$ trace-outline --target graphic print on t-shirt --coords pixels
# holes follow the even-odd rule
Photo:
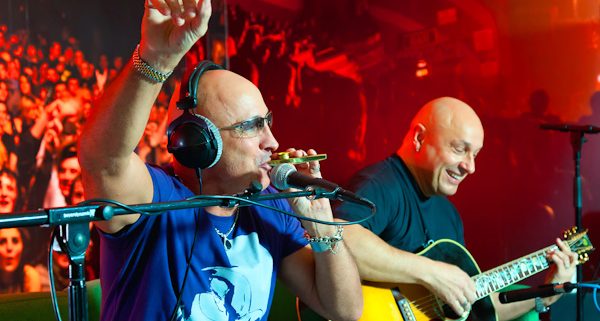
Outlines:
[[[208,279],[210,289],[206,292],[196,294],[191,307],[191,314],[187,320],[194,321],[251,321],[260,320],[266,313],[270,291],[273,264],[273,260],[269,252],[260,244],[257,232],[246,235],[239,235],[232,240],[233,247],[226,251],[232,267],[218,266],[206,267],[202,269]]]

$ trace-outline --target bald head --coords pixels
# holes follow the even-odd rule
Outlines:
[[[198,103],[195,112],[209,118],[218,127],[225,126],[233,122],[220,123],[222,117],[232,118],[237,105],[251,105],[264,104],[261,94],[257,87],[246,79],[237,74],[227,70],[209,70],[204,72],[198,81],[197,96]],[[172,98],[169,108],[169,123],[174,119],[183,113],[175,107],[175,103],[179,98],[179,90]]]
[[[226,70],[214,70],[205,73],[199,80],[198,89],[198,108],[196,112],[205,116],[213,121],[217,127],[223,127],[249,118],[252,116],[249,112],[266,106],[259,90],[252,82],[237,74]]]
[[[460,182],[468,175],[475,172],[475,158],[483,144],[484,131],[480,119],[472,108],[460,100],[449,97],[442,97],[430,101],[421,108],[412,120],[410,129],[406,135],[398,154],[405,162],[416,179],[422,192],[427,195],[453,195],[456,191]]]
[[[211,70],[205,72],[199,79],[197,91],[198,105],[194,112],[207,118],[220,130],[223,146],[222,158],[212,167],[203,171],[204,192],[215,194],[229,194],[243,191],[254,180],[259,181],[264,187],[268,186],[269,181],[264,164],[270,160],[271,153],[278,148],[278,144],[267,125],[266,117],[269,111],[258,88],[250,81],[232,72],[225,70]],[[176,173],[186,181],[186,176],[195,181],[195,173],[175,164]]]
[[[472,108],[465,103],[455,98],[449,97],[442,97],[433,100],[427,103],[420,109],[411,122],[411,128],[420,123],[431,130],[436,130],[440,128],[461,127],[465,126],[469,127],[480,128],[483,133],[483,130],[480,119]]]

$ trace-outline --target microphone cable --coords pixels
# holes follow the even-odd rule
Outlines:
[[[587,282],[589,283],[581,283],[577,284],[577,288],[589,289],[593,289],[592,293],[594,305],[598,312],[600,312],[600,305],[598,299],[598,291],[600,288],[600,284],[591,282]],[[598,282],[600,281],[595,281]]]
[[[58,303],[57,295],[55,287],[55,279],[53,269],[53,245],[58,233],[57,230],[58,226],[51,232],[50,240],[48,248],[48,255],[47,260],[49,283],[52,306],[55,317],[57,321],[62,321],[60,310]],[[114,205],[121,208],[137,213],[144,215],[153,216],[163,214],[160,212],[136,211],[131,207],[125,204],[111,199],[96,198],[92,199],[86,200],[77,204],[78,205],[92,205],[96,204],[100,205],[107,204]],[[64,253],[67,255],[69,253]]]
[[[376,211],[375,206],[371,207],[371,214],[359,220],[342,222],[328,221],[306,217],[242,197],[234,196],[208,195],[195,195],[184,200],[190,200],[205,199],[212,200],[216,199],[226,201],[236,201],[243,206],[248,206],[252,205],[264,208],[306,221],[328,225],[339,226],[352,225],[361,223],[371,218],[375,215]],[[198,232],[198,218],[199,212],[197,212],[195,221],[196,225],[194,236],[188,257],[186,259],[186,268],[180,289],[177,295],[176,303],[169,320],[173,321],[177,314],[184,289],[186,284],[192,257],[196,243]],[[53,308],[55,316],[58,321],[62,321],[57,301],[54,285],[54,276],[52,266],[53,262],[52,255],[53,250],[52,245],[56,235],[56,228],[52,233],[49,247],[48,264],[50,287]],[[129,205],[111,199],[95,198],[78,203],[78,205],[99,205],[106,204],[113,205],[126,210],[148,216],[154,216],[162,214],[162,212],[141,211],[135,210]]]
[[[56,236],[58,227],[57,227],[52,230],[48,251],[49,251],[47,264],[48,269],[50,292],[53,310],[55,317],[57,321],[62,321],[61,314],[60,316],[60,311],[57,300],[57,296],[55,286],[55,280],[53,270],[53,243]]]
[[[375,215],[376,211],[375,207],[371,207],[371,211],[370,215],[358,220],[341,222],[329,221],[324,221],[319,219],[311,218],[303,216],[274,207],[255,201],[240,197],[236,196],[205,195],[197,195],[186,199],[186,200],[207,199],[234,200],[245,204],[244,206],[254,205],[275,211],[283,214],[289,216],[294,217],[301,220],[328,225],[339,226],[353,225],[361,223],[371,218]]]

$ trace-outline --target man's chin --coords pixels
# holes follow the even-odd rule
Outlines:
[[[256,182],[260,184],[261,191],[262,190],[266,189],[270,183],[270,180],[267,173],[262,171],[259,173],[254,173],[247,175],[242,179],[233,183],[229,186],[232,190],[234,187],[238,190],[234,193],[241,193],[245,191],[253,185],[252,182]]]
[[[455,195],[457,193],[457,189],[459,188],[455,187],[457,188],[445,188],[441,189],[439,194],[443,196],[447,196],[447,197]]]
[[[257,180],[262,186],[262,190],[266,189],[269,185],[270,184],[270,180],[268,176],[262,176]]]

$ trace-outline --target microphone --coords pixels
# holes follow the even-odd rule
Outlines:
[[[571,292],[573,289],[577,288],[577,284],[568,282],[560,284],[554,283],[550,284],[546,284],[535,287],[524,289],[508,291],[499,293],[499,301],[504,304],[504,303],[508,303],[530,299],[538,297],[547,297],[559,294]]]
[[[600,127],[595,126],[591,125],[583,125],[563,124],[541,124],[539,128],[546,130],[554,130],[564,132],[579,132],[592,134],[600,132]]]
[[[334,183],[321,178],[317,178],[307,175],[298,172],[295,167],[289,163],[284,163],[274,166],[269,174],[272,183],[278,190],[284,190],[293,187],[303,189],[310,186],[318,187],[327,191],[328,192],[334,192],[336,198],[345,201],[347,201],[359,204],[375,209],[375,205],[367,199],[361,197],[350,191],[343,189],[338,185]]]

